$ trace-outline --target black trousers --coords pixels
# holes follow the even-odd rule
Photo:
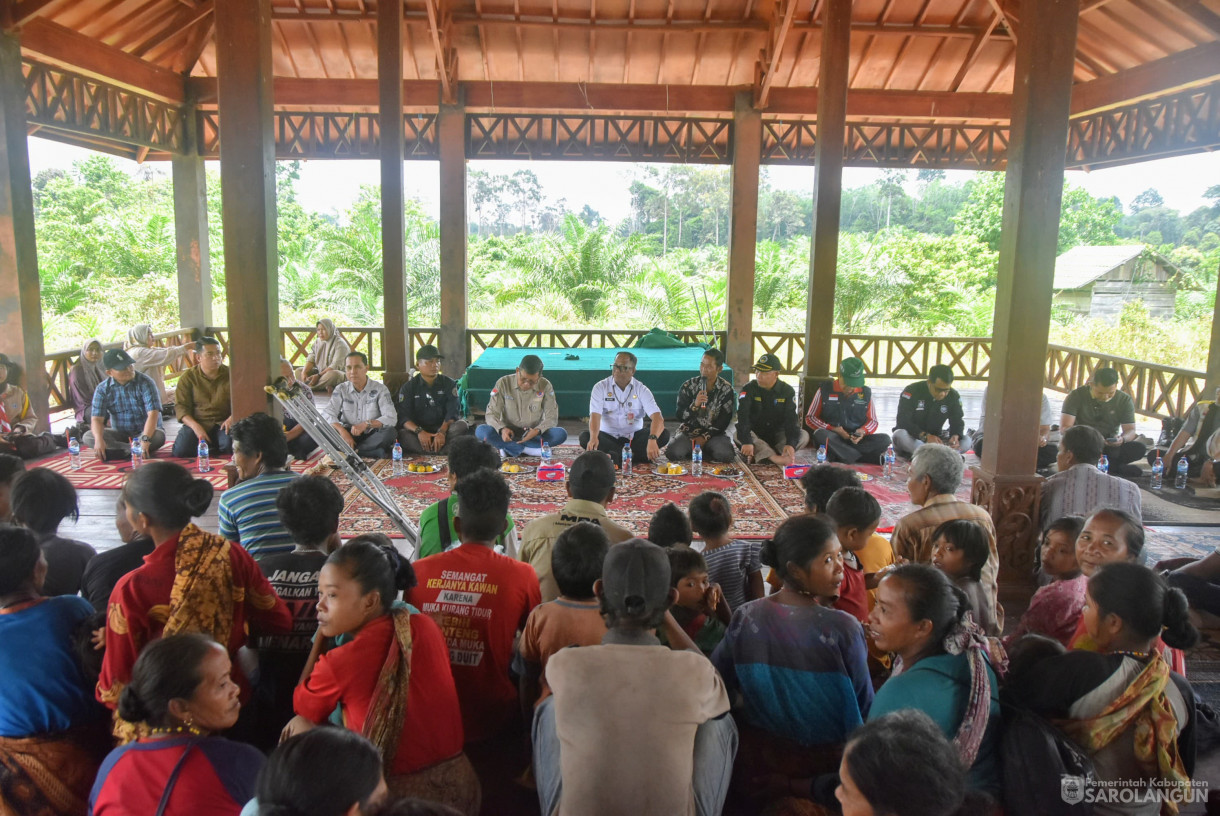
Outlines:
[[[880,464],[884,453],[891,443],[891,438],[888,434],[878,433],[865,435],[857,444],[845,439],[833,431],[826,429],[818,429],[813,432],[814,447],[827,446],[827,461],[853,464],[860,462],[871,464]]]
[[[1056,463],[1058,450],[1057,446],[1048,443],[1047,445],[1038,447],[1036,468],[1040,470],[1047,468]],[[972,448],[977,456],[982,457],[983,449],[983,442],[984,438],[982,434],[978,434],[973,439],[973,443]]]
[[[621,466],[622,460],[622,449],[628,442],[627,438],[613,436],[604,432],[599,432],[598,439],[598,449],[610,455],[616,465]],[[633,463],[650,462],[647,451],[650,432],[649,426],[645,425],[631,437],[630,442],[632,453]],[[663,449],[669,440],[670,436],[667,430],[662,430],[657,440],[658,447]],[[590,437],[589,431],[585,430],[580,434],[579,441],[580,446],[587,449]]]

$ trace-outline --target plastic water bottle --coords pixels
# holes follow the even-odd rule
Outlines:
[[[893,477],[893,472],[896,459],[894,448],[891,444],[887,449],[884,455],[883,473],[885,480],[891,480]]]
[[[206,473],[211,471],[209,446],[206,439],[201,439],[198,444],[197,451],[197,468],[199,473]]]
[[[404,475],[403,450],[400,444],[396,441],[392,448],[392,473],[394,477],[398,477]]]
[[[826,464],[827,459],[827,446],[824,444],[818,448],[816,456],[818,465]]]
[[[1108,457],[1104,453],[1100,459],[1097,466],[1099,471],[1103,473],[1108,473],[1109,469],[1109,462]]]
[[[622,446],[622,477],[626,478],[631,475],[633,463],[632,462],[632,452],[630,444]]]
[[[693,446],[692,457],[692,474],[695,476],[701,476],[703,471],[703,456],[700,444],[696,444]]]
[[[1150,488],[1154,490],[1160,490],[1163,486],[1163,478],[1164,464],[1159,452],[1152,466],[1150,484]]]
[[[1179,458],[1176,470],[1175,487],[1179,489],[1184,489],[1187,487],[1189,464],[1186,457]]]
[[[136,436],[131,439],[131,465],[133,470],[141,466],[144,460],[142,447],[140,441]]]
[[[542,465],[547,465],[551,464],[552,454],[551,447],[547,442],[543,441],[541,445],[541,451],[540,456]]]
[[[79,470],[82,466],[80,442],[74,437],[69,437],[68,445],[68,449],[70,456],[70,465],[72,470]]]

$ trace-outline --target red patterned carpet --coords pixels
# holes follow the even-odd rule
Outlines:
[[[78,489],[121,489],[132,468],[129,460],[99,462],[90,450],[82,451],[82,467],[78,470],[72,470],[69,454],[65,452],[52,458],[40,461],[36,465],[61,473]],[[147,461],[159,460],[174,462],[185,467],[198,477],[206,478],[219,492],[227,488],[227,477],[222,467],[230,461],[230,456],[216,457],[211,460],[213,470],[205,474],[196,473],[196,460],[175,458],[167,455],[167,447]],[[303,472],[314,463],[295,461],[290,468],[298,472]]]
[[[631,478],[619,481],[609,515],[641,536],[646,535],[649,519],[658,507],[670,500],[683,508],[695,495],[708,489],[725,493],[733,507],[735,536],[767,539],[782,520],[803,510],[803,492],[797,482],[783,478],[781,469],[773,465],[750,465],[738,480],[716,477],[668,477],[653,475],[645,465],[637,465]],[[332,479],[344,494],[346,503],[339,530],[344,537],[379,531],[396,538],[400,535],[384,513],[355,487],[340,470],[320,463],[315,471]],[[382,459],[371,466],[392,492],[408,517],[417,520],[425,508],[449,494],[447,472],[391,478],[391,461]],[[513,490],[512,512],[518,528],[543,515],[557,511],[567,499],[564,482],[539,482],[532,473],[506,476]],[[866,479],[865,486],[881,503],[883,514],[880,528],[887,529],[913,508],[908,499],[904,475],[896,475],[893,481],[882,480],[879,466],[855,466],[855,470]],[[556,459],[570,465],[577,452],[573,446],[559,447]],[[966,501],[970,497],[969,474],[958,495]],[[537,459],[522,457],[516,461],[524,465],[537,465]],[[443,463],[444,457],[426,457],[416,460]]]

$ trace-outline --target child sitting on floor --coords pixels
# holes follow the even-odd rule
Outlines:
[[[605,531],[598,525],[588,522],[580,522],[563,531],[556,540],[551,556],[552,574],[558,584],[560,595],[556,600],[543,603],[532,610],[519,640],[512,667],[519,677],[519,694],[526,721],[532,721],[534,707],[551,694],[545,674],[548,659],[559,650],[573,645],[584,646],[600,644],[607,630],[593,589],[594,582],[601,578],[603,563],[610,544]]]
[[[449,496],[427,507],[420,516],[419,529],[419,548],[416,558],[420,559],[456,548],[461,543],[455,522],[458,515],[458,498],[455,487],[459,480],[481,469],[499,470],[501,462],[499,452],[491,445],[472,436],[465,436],[452,440],[447,457]],[[496,537],[495,546],[497,552],[516,558],[518,550],[518,534],[512,515],[508,514],[506,529]]]
[[[650,519],[647,540],[661,547],[684,546],[688,547],[692,544],[693,536],[690,522],[685,513],[672,502],[667,502],[660,507]]]
[[[678,598],[670,611],[677,622],[703,653],[709,656],[723,638],[728,624],[731,619],[731,612],[718,585],[710,583],[706,563],[702,555],[693,549],[676,547],[667,551],[671,573],[671,584],[678,593]],[[663,643],[667,643],[663,630],[658,630],[658,637]]]
[[[736,610],[748,601],[763,598],[765,593],[760,562],[761,541],[732,540],[729,534],[732,526],[731,506],[727,498],[718,492],[706,491],[691,500],[688,509],[692,529],[700,535],[704,542],[703,555],[707,565],[710,581],[719,585],[731,610]]]
[[[1051,583],[1038,589],[1013,633],[1005,639],[1005,647],[1010,646],[1023,636],[1029,634],[1043,635],[1057,641],[1066,647],[1070,644],[1085,601],[1087,578],[1081,571],[1075,555],[1075,543],[1084,525],[1084,518],[1077,516],[1066,516],[1053,522],[1045,532],[1040,551],[1041,572],[1051,579]]]
[[[877,500],[861,487],[844,487],[835,492],[827,504],[826,513],[834,520],[838,539],[842,547],[844,567],[844,577],[839,596],[833,607],[847,612],[862,622],[867,622],[869,610],[867,590],[876,588],[877,579],[874,574],[867,574],[857,554],[869,545],[881,517],[881,507]]]
[[[953,581],[967,595],[975,621],[987,637],[999,637],[1001,630],[990,595],[981,584],[981,571],[991,553],[985,530],[975,522],[962,519],[955,519],[941,524],[933,533],[932,565]]]

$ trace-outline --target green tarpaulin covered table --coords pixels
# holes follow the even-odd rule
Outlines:
[[[677,394],[682,382],[697,375],[704,349],[697,347],[676,349],[587,349],[561,349],[491,348],[486,350],[467,368],[467,388],[471,410],[480,413],[486,409],[491,390],[500,377],[513,372],[525,354],[537,354],[544,363],[543,375],[551,382],[556,392],[560,417],[568,420],[588,417],[589,397],[594,384],[610,375],[615,355],[625,350],[635,354],[639,360],[635,376],[651,390],[667,419],[675,419]],[[733,373],[727,365],[720,376],[733,383]],[[573,355],[579,359],[565,359]]]

